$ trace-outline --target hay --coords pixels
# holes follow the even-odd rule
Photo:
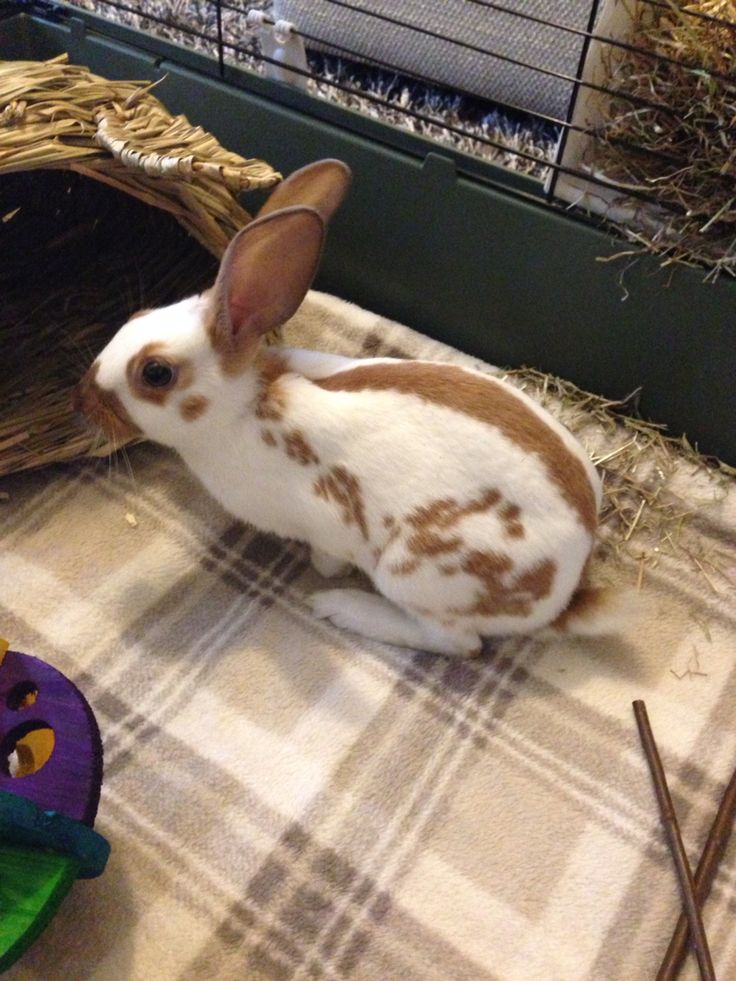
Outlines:
[[[190,125],[183,116],[172,116],[151,93],[152,83],[107,80],[91,74],[84,67],[69,65],[66,54],[46,62],[0,62],[0,174],[60,167],[100,181],[170,213],[208,249],[220,255],[235,231],[251,218],[232,196],[242,191],[271,187],[281,176],[262,160],[247,160],[223,149],[211,134]]]
[[[641,51],[610,50],[608,86],[622,93],[656,104],[653,109],[622,98],[608,99],[601,108],[605,121],[598,139],[592,141],[589,163],[610,178],[647,191],[663,209],[636,226],[617,226],[639,250],[659,255],[664,265],[673,262],[707,266],[709,278],[716,278],[721,271],[736,276],[736,150],[736,25],[736,4],[736,0],[699,0],[693,3],[665,0],[666,8],[641,3],[635,4],[632,41]],[[642,152],[622,146],[617,140],[642,148]],[[655,55],[678,62],[657,61]],[[709,20],[692,14],[708,15]]]
[[[281,178],[266,162],[245,159],[223,149],[211,135],[180,116],[172,116],[151,93],[151,83],[107,81],[60,57],[47,62],[0,62],[0,229],[4,246],[0,277],[0,349],[4,378],[0,418],[0,475],[96,451],[92,439],[72,414],[68,394],[83,367],[134,309],[173,301],[208,284],[229,239],[251,219],[236,197],[239,192],[271,186]]]
[[[646,572],[669,560],[686,563],[701,574],[714,593],[733,588],[736,581],[736,556],[696,531],[701,512],[713,516],[733,488],[736,469],[717,459],[703,456],[684,438],[667,437],[662,427],[628,414],[635,404],[635,396],[623,401],[611,401],[580,389],[570,382],[526,367],[505,373],[509,379],[562,421],[587,449],[603,480],[604,490],[599,522],[601,555],[627,566],[633,563],[638,566],[637,587],[641,589]]]

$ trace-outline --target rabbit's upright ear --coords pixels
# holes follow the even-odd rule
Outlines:
[[[326,224],[344,199],[350,187],[352,175],[348,166],[337,159],[324,159],[297,170],[276,187],[258,213],[258,218],[286,207],[301,206],[311,207],[319,213]]]
[[[212,304],[208,327],[212,344],[220,355],[225,370],[233,374],[246,367],[261,336],[281,325],[296,312],[310,286],[318,268],[325,233],[323,219],[315,210],[307,207],[292,207],[260,217],[237,234],[226,250],[212,293]]]

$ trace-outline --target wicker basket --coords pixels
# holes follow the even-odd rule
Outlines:
[[[107,81],[60,57],[48,62],[1,62],[0,67],[0,354],[4,377],[0,407],[0,475],[82,455],[108,453],[110,447],[96,446],[70,410],[69,390],[106,340],[134,310],[173,301],[204,287],[212,280],[216,262],[234,233],[251,219],[236,198],[241,191],[270,187],[281,176],[261,160],[246,160],[221,148],[216,139],[181,116],[173,117],[151,93],[149,83]]]

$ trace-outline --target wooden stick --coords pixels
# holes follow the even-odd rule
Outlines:
[[[736,817],[736,770],[734,770],[718,808],[694,877],[696,903],[701,907],[707,899],[721,859],[728,843]],[[682,913],[679,918],[668,948],[657,976],[657,981],[673,981],[677,977],[686,957],[689,933],[687,917]]]
[[[701,978],[705,981],[716,981],[708,944],[695,895],[694,881],[683,843],[661,760],[654,739],[645,705],[642,700],[635,700],[633,706],[641,741],[648,763],[659,807],[662,824],[665,831],[677,874],[690,932],[697,957]]]

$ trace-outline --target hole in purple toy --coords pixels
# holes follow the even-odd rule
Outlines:
[[[26,777],[39,771],[49,760],[53,752],[55,744],[55,735],[53,730],[44,723],[34,723],[16,727],[3,740],[0,752],[0,767],[6,775],[16,778]]]
[[[28,708],[35,704],[38,696],[38,689],[34,682],[28,681],[23,681],[17,683],[8,694],[6,701],[8,708],[14,711],[20,711]]]

